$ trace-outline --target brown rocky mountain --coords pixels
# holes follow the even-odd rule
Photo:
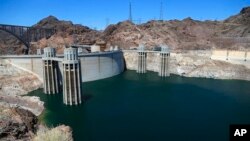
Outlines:
[[[58,53],[62,53],[64,47],[74,43],[81,44],[94,44],[97,39],[100,35],[100,32],[78,24],[74,24],[70,21],[61,21],[56,18],[56,17],[52,16],[48,16],[48,17],[43,19],[36,24],[32,26],[32,29],[47,28],[52,28],[56,30],[56,33],[49,38],[48,39],[44,38],[41,39],[36,42],[32,42],[31,45],[31,54],[36,53],[36,49],[39,48],[43,48],[47,46],[52,46],[56,48],[60,52]],[[22,51],[24,47],[24,45],[18,40],[13,36],[3,31],[0,31],[0,54],[22,54]]]
[[[57,48],[58,52],[62,53],[64,47],[73,43],[80,44],[93,44],[97,41],[104,41],[107,43],[107,47],[111,45],[118,45],[119,47],[127,49],[131,47],[136,47],[140,44],[144,44],[149,49],[165,44],[169,46],[173,49],[207,49],[216,48],[239,49],[244,49],[249,48],[250,42],[250,7],[246,7],[241,10],[239,14],[230,17],[222,21],[199,21],[188,18],[181,20],[159,21],[150,21],[146,23],[138,25],[132,23],[128,21],[119,22],[118,24],[108,26],[103,32],[97,31],[81,25],[74,24],[69,21],[62,21],[52,16],[50,16],[40,21],[32,27],[35,28],[55,28],[57,32],[48,39],[43,38],[36,42],[33,42],[31,48],[31,53],[35,53],[37,48],[43,48],[47,46],[52,46]],[[19,54],[23,45],[9,34],[0,31],[0,54]]]
[[[32,26],[34,28],[53,28],[56,30],[56,34],[52,35],[48,40],[44,38],[39,41],[35,43],[33,43],[33,47],[34,49],[39,48],[43,48],[47,46],[49,46],[56,47],[59,53],[62,53],[64,47],[74,43],[79,44],[94,44],[100,35],[100,32],[78,24],[74,24],[70,21],[61,21],[56,18],[57,17],[50,16],[38,22],[36,25]],[[35,52],[35,51],[36,50],[32,51]]]
[[[113,45],[117,44],[123,48],[127,48],[131,46],[137,46],[142,43],[146,45],[146,47],[151,48],[164,44],[169,45],[173,49],[201,49],[220,48],[237,49],[241,49],[248,48],[250,44],[250,7],[245,7],[247,8],[243,8],[239,14],[231,17],[223,21],[199,21],[188,18],[181,21],[177,20],[163,21],[150,21],[144,24],[136,25],[128,21],[122,22],[115,25],[110,25],[104,32],[102,36],[107,42],[109,44]]]

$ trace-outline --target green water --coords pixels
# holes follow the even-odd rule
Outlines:
[[[60,124],[66,124],[73,128],[74,139],[77,141],[173,141],[229,141],[229,124],[250,124],[250,82],[245,81],[225,80],[219,80],[195,78],[188,78],[177,76],[173,76],[163,79],[157,76],[157,73],[149,72],[145,74],[138,74],[134,71],[127,71],[122,74],[111,78],[85,83],[83,83],[83,93],[87,102],[79,106],[65,106],[62,101],[62,94],[52,95],[44,95],[41,88],[28,94],[38,96],[45,102],[46,109],[41,118],[43,122],[49,126],[56,126]]]

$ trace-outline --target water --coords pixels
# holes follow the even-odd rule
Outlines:
[[[168,140],[173,141],[229,141],[229,124],[250,124],[250,82],[245,81],[225,80],[219,80],[195,78],[187,78],[173,75],[165,79],[158,77],[157,73],[149,72],[145,74],[138,74],[134,71],[127,71],[122,74],[111,78],[85,83],[83,83],[83,91],[85,96],[86,102],[79,106],[64,106],[62,99],[62,94],[54,95],[44,95],[41,89],[31,92],[29,95],[39,96],[45,103],[46,110],[40,118],[42,122],[49,126],[56,126],[62,124],[70,125],[73,129],[74,139],[77,141],[164,141]]]

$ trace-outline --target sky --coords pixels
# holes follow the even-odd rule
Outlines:
[[[54,16],[61,20],[69,20],[76,24],[80,24],[100,30],[104,29],[107,24],[114,24],[121,21],[127,20],[129,17],[129,4],[131,1],[132,9],[132,17],[135,22],[146,22],[149,20],[156,19],[156,20],[160,18],[161,4],[162,2],[163,20],[171,20],[176,19],[181,20],[188,17],[198,20],[222,20],[227,18],[240,12],[243,7],[250,6],[250,0],[0,0],[0,24],[8,24],[15,25],[32,26],[42,19],[50,15]]]

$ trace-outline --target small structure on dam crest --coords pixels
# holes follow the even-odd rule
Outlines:
[[[159,69],[159,76],[164,77],[168,76],[170,75],[169,70],[169,61],[170,53],[168,47],[164,46],[162,47],[161,48],[160,57],[159,64],[160,62]]]
[[[63,100],[66,105],[76,105],[81,103],[81,82],[80,63],[78,57],[78,53],[77,48],[74,48],[70,47],[72,48],[66,48],[64,51],[63,70]]]
[[[137,73],[146,73],[146,52],[144,50],[144,46],[142,45],[141,44],[138,48],[138,64]]]
[[[58,62],[53,60],[56,56],[56,52],[55,48],[48,47],[44,49],[44,54],[42,59],[43,61],[43,71],[44,89],[44,93],[49,94],[54,94],[59,92],[58,83],[58,78],[57,80],[58,74]]]

